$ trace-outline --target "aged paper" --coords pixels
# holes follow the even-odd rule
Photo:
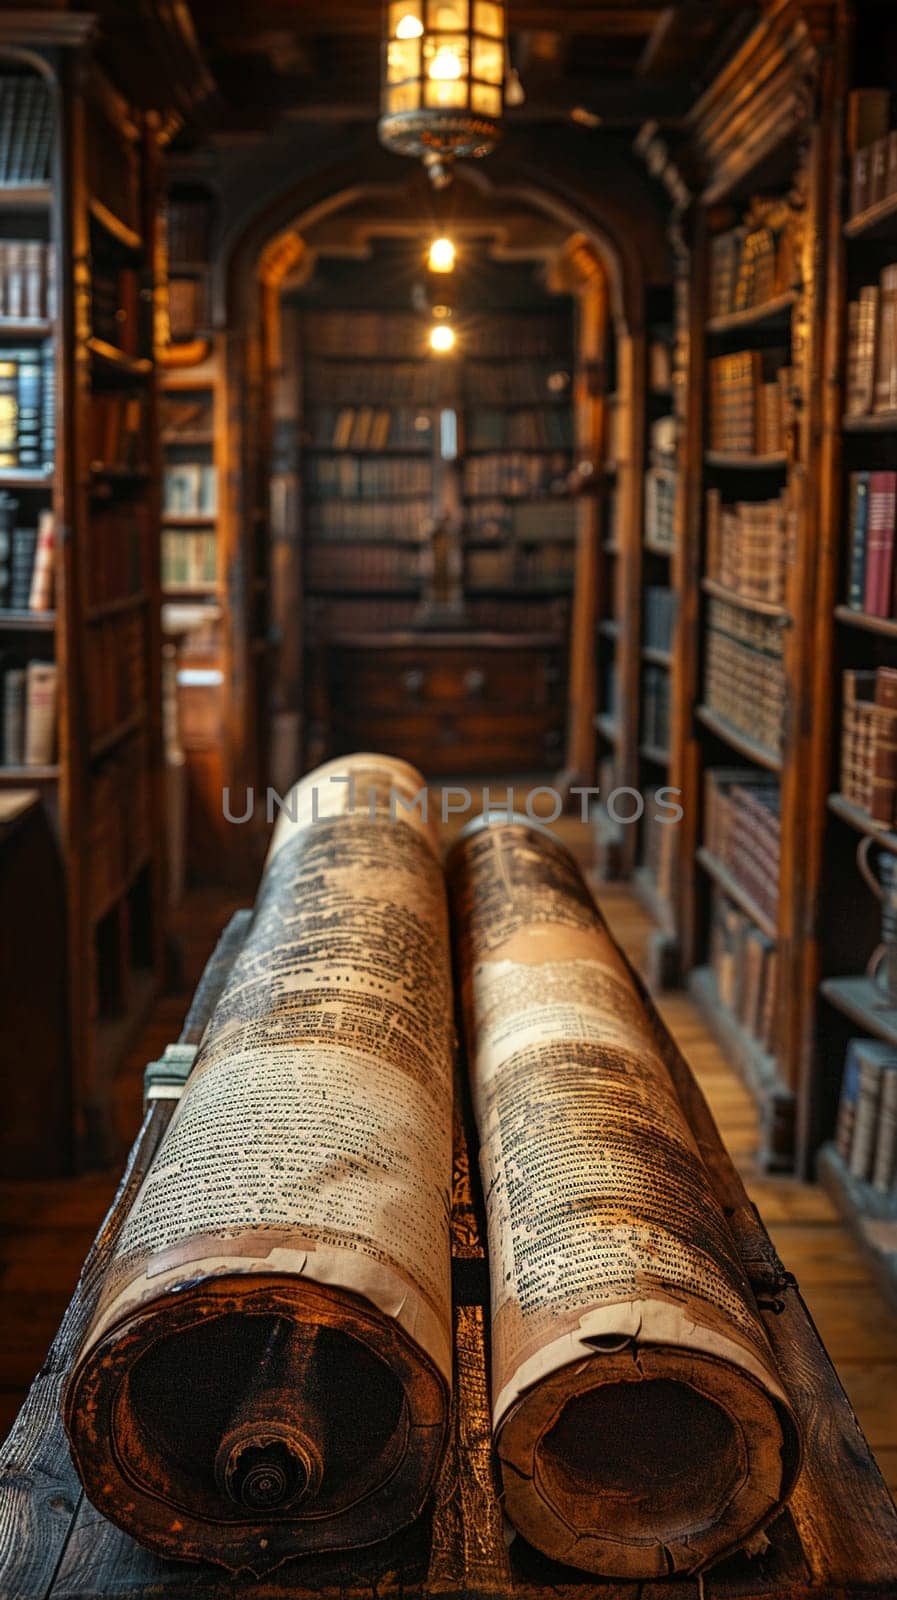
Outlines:
[[[451,1181],[453,1021],[444,881],[433,836],[418,812],[394,805],[395,790],[410,800],[424,782],[412,769],[379,757],[352,757],[312,774],[298,786],[278,824],[248,935],[208,1027],[187,1087],[122,1232],[81,1362],[100,1351],[133,1316],[155,1313],[160,1327],[184,1289],[225,1278],[253,1293],[257,1281],[280,1276],[301,1296],[302,1285],[321,1287],[328,1316],[334,1291],[379,1313],[381,1324],[359,1311],[358,1335],[381,1355],[399,1339],[402,1382],[409,1364],[421,1379],[420,1417],[407,1394],[409,1451],[419,1424],[425,1476],[438,1464],[439,1410],[445,1412],[452,1368],[449,1223]],[[377,1532],[326,1479],[321,1502],[302,1502],[297,1548],[369,1542]],[[69,1410],[77,1453],[79,1418]],[[383,1318],[398,1331],[379,1335]]]
[[[532,1541],[561,1559],[607,1574],[646,1577],[701,1567],[768,1519],[788,1485],[782,1454],[793,1445],[790,1410],[725,1218],[717,1204],[636,990],[600,921],[574,861],[559,845],[524,822],[502,822],[470,831],[455,849],[450,868],[471,1080],[481,1144],[481,1170],[487,1210],[492,1296],[493,1420],[502,1460],[507,1510]],[[582,1401],[577,1425],[574,1399],[625,1381],[627,1411],[662,1398],[654,1380],[684,1382],[733,1418],[730,1430],[719,1427],[720,1477],[731,1493],[700,1487],[691,1527],[686,1483],[676,1500],[646,1493],[642,1479],[662,1476],[663,1465],[630,1457],[631,1499],[643,1507],[629,1529],[619,1513],[627,1478],[608,1491],[613,1462],[546,1469],[546,1441],[565,1437],[575,1458],[588,1420],[600,1417],[599,1401]],[[660,1423],[646,1410],[641,1425],[650,1456],[649,1427],[662,1439]],[[688,1427],[688,1394],[667,1396]]]

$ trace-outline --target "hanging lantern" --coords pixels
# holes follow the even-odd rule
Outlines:
[[[452,163],[456,157],[481,157],[491,152],[500,137],[506,63],[506,0],[396,0],[386,6],[386,40],[383,53],[383,76],[379,131],[382,144],[394,152],[422,159],[436,188],[451,181]]]

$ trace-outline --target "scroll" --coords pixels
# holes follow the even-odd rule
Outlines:
[[[800,1456],[795,1422],[723,1212],[715,1197],[638,992],[599,917],[573,858],[543,827],[505,816],[464,830],[449,860],[450,895],[457,928],[467,1043],[487,1210],[491,1284],[493,1421],[507,1516],[532,1545],[559,1561],[606,1576],[642,1579],[697,1571],[756,1538],[790,1493]]]
[[[319,769],[293,789],[274,834],[249,933],[210,1022],[188,1084],[120,1236],[98,1306],[67,1384],[63,1410],[75,1464],[92,1503],[157,1552],[262,1573],[300,1552],[368,1546],[412,1522],[425,1504],[443,1450],[451,1378],[450,1197],[453,1031],[446,899],[437,843],[412,801],[424,782],[412,768],[377,756],[355,756]]]

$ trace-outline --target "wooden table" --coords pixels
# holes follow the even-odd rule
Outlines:
[[[450,1446],[430,1514],[389,1544],[343,1558],[302,1558],[260,1581],[233,1577],[216,1568],[160,1560],[110,1524],[85,1500],[72,1466],[58,1410],[62,1384],[93,1307],[115,1239],[171,1116],[172,1100],[150,1102],[115,1201],[98,1235],[58,1334],[0,1456],[0,1600],[218,1600],[231,1595],[257,1600],[315,1595],[320,1600],[472,1600],[489,1595],[521,1600],[773,1600],[879,1600],[897,1596],[897,1514],[793,1279],[784,1269],[720,1141],[706,1104],[686,1064],[646,998],[672,1077],[721,1200],[729,1215],[783,1376],[804,1431],[806,1462],[790,1505],[771,1528],[765,1554],[728,1560],[702,1578],[652,1582],[598,1581],[545,1560],[516,1537],[507,1548],[498,1499],[487,1403],[487,1279],[479,1195],[471,1187],[464,1110],[457,1113],[452,1235],[457,1372]],[[228,926],[204,974],[180,1040],[196,1045],[246,931],[249,913],[240,911]]]

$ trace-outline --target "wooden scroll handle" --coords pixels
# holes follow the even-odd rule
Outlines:
[[[254,1378],[236,1408],[224,1432],[215,1459],[215,1476],[220,1492],[245,1511],[273,1511],[294,1506],[320,1489],[326,1456],[324,1416],[316,1367],[321,1330],[311,1325],[297,1325],[279,1317],[274,1323]]]

